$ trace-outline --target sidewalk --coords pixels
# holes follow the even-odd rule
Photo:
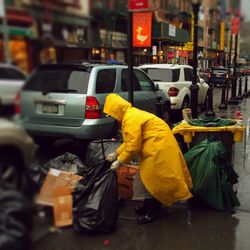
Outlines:
[[[167,249],[174,250],[234,250],[249,250],[250,242],[249,232],[250,224],[250,142],[248,135],[245,142],[235,144],[235,148],[234,167],[240,177],[238,187],[238,195],[241,205],[234,213],[222,212],[206,207],[191,207],[185,202],[179,203],[164,209],[162,218],[151,224],[145,225],[138,225],[136,221],[136,216],[134,212],[135,202],[129,200],[121,210],[117,225],[117,229],[112,233],[104,235],[95,235],[77,234],[73,231],[72,227],[56,230],[52,226],[52,219],[50,216],[46,221],[42,218],[36,217],[36,226],[34,234],[37,233],[32,250],[83,250],[102,250],[106,249],[115,250],[163,250]],[[235,111],[241,111],[243,115],[245,124],[250,117],[250,98],[246,99],[236,106],[228,106],[227,110],[220,111],[218,108],[220,98],[219,89],[215,89],[215,93],[216,97],[214,103],[216,115],[219,117],[233,118]],[[36,232],[40,231],[40,235]]]

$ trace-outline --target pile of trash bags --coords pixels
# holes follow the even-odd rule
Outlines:
[[[193,183],[193,187],[192,191],[195,197],[197,197],[201,200],[213,207],[219,210],[230,210],[237,206],[241,205],[240,204],[233,189],[233,185],[238,182],[238,176],[228,161],[226,156],[226,152],[224,147],[221,141],[217,141],[212,139],[207,139],[192,147],[184,156],[192,178]]]
[[[106,156],[110,153],[114,152],[120,144],[119,142],[111,140],[99,140],[90,142],[87,150],[84,163],[74,154],[68,153],[57,157],[44,164],[36,163],[32,164],[29,169],[27,174],[29,186],[34,186],[27,191],[33,190],[38,193],[48,173],[50,168],[73,173],[84,177],[76,185],[72,194],[73,198],[73,226],[76,232],[91,233],[105,233],[114,229],[118,216],[119,206],[119,202],[117,178],[117,173],[110,170],[111,163],[106,161]]]

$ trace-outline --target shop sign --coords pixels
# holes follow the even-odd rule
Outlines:
[[[139,10],[148,9],[149,7],[148,0],[129,0],[128,6],[128,10],[130,11],[134,11]]]
[[[152,21],[152,12],[134,12],[133,15],[133,47],[151,47],[151,41]]]
[[[157,55],[157,46],[152,46],[152,53],[153,57],[155,55]]]
[[[193,50],[193,42],[186,42],[184,48],[183,46],[183,50],[187,50],[188,51]]]
[[[176,27],[173,25],[169,24],[169,36],[175,37],[176,35]]]

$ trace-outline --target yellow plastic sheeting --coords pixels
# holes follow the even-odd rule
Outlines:
[[[185,160],[177,142],[172,132],[166,123],[155,115],[138,109],[131,106],[131,104],[116,94],[111,94],[107,96],[104,108],[105,113],[121,121],[122,127],[123,144],[117,149],[118,160],[124,163],[128,163],[135,155],[139,155],[139,169],[141,178],[144,185],[151,195],[167,206],[172,204],[180,200],[185,200],[192,197],[192,195],[189,190],[192,188],[192,181]]]
[[[231,132],[233,135],[233,141],[236,142],[241,142],[243,139],[243,134],[245,130],[245,126],[241,125],[237,125],[217,127],[210,127],[194,126],[187,124],[189,123],[183,122],[182,122],[172,129],[173,134],[180,134],[183,136],[184,142],[188,143],[192,142],[193,139],[192,139],[195,135],[195,133],[204,132]]]

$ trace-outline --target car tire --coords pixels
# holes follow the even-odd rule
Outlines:
[[[22,178],[22,174],[23,164],[21,157],[14,151],[14,153],[11,149],[3,150],[1,148],[0,157],[0,184],[9,189],[16,190],[20,187]]]
[[[54,145],[55,139],[45,137],[41,137],[35,136],[37,137],[33,137],[33,141],[36,142],[34,143],[41,147],[49,147]]]

